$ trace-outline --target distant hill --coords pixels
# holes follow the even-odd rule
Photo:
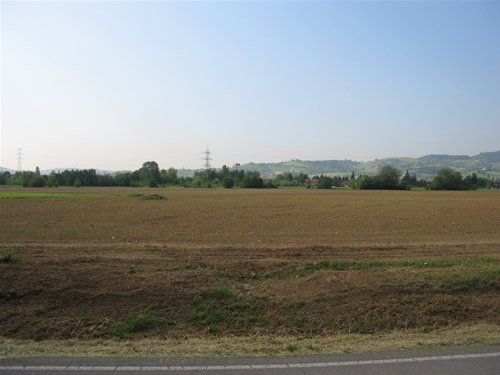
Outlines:
[[[388,165],[398,168],[404,173],[407,169],[411,175],[415,174],[419,178],[433,178],[442,168],[452,168],[461,172],[464,176],[476,172],[479,176],[492,177],[500,177],[500,151],[495,152],[485,152],[475,156],[459,155],[428,155],[418,158],[394,158],[376,159],[372,161],[363,162],[359,162],[348,160],[334,160],[312,161],[293,160],[276,163],[252,163],[244,164],[238,167],[240,169],[257,171],[264,177],[268,177],[285,172],[290,172],[294,174],[302,172],[311,176],[318,174],[334,175],[343,176],[349,175],[353,172],[357,175],[375,175],[380,167]]]
[[[58,173],[65,172],[63,171],[70,170],[81,170],[85,168],[52,168],[54,169],[49,169],[41,170],[40,173],[42,175],[48,175],[53,172]],[[115,171],[107,170],[95,169],[97,174],[99,175],[103,175],[108,174],[113,175],[122,173],[131,172],[132,171]],[[10,173],[15,175],[16,171],[11,169],[0,167],[0,172],[10,172]],[[93,168],[89,168],[87,169],[91,169]]]
[[[17,171],[15,171],[11,169],[0,167],[0,172],[9,172],[9,173],[13,174]]]
[[[378,169],[387,165],[395,167],[404,172],[408,170],[410,174],[414,174],[419,178],[433,178],[442,168],[452,168],[461,172],[463,176],[476,172],[479,176],[500,178],[500,151],[495,152],[485,152],[474,156],[460,155],[444,155],[434,154],[423,156],[419,158],[406,158],[408,157],[377,159],[372,161],[360,162],[349,160],[327,160],[313,161],[293,160],[275,163],[253,163],[243,164],[232,169],[242,169],[248,171],[257,171],[264,177],[271,177],[284,172],[289,172],[296,174],[301,172],[312,176],[322,174],[336,176],[350,176],[353,172],[357,175],[375,175]],[[178,176],[191,177],[196,170],[186,169],[178,169]],[[48,174],[53,171],[60,172],[77,168],[54,168],[40,171],[44,174]],[[129,171],[113,171],[96,169],[98,174],[111,174],[124,173]],[[14,174],[15,171],[0,167],[0,172],[7,171]],[[164,168],[169,166],[160,166]]]

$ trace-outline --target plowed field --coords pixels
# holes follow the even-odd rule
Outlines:
[[[0,199],[0,332],[3,337],[22,339],[185,337],[220,335],[288,334],[299,336],[326,336],[341,333],[378,333],[398,329],[411,329],[426,332],[438,328],[480,323],[500,325],[500,191],[458,192],[404,191],[399,192],[292,190],[86,189],[43,189],[43,193],[107,196],[74,198]],[[148,201],[126,195],[138,193],[167,195],[168,200]],[[0,192],[39,192],[27,189],[2,189]]]

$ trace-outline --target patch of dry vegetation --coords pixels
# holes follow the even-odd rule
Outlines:
[[[182,357],[203,356],[207,357],[220,356],[309,355],[321,354],[372,352],[420,349],[436,349],[448,347],[500,345],[500,326],[482,324],[469,326],[465,325],[448,329],[441,329],[426,333],[419,332],[418,330],[400,331],[371,335],[349,334],[321,337],[272,336],[265,335],[247,336],[235,336],[165,339],[141,339],[132,341],[95,339],[87,340],[47,340],[40,342],[32,340],[19,340],[0,337],[0,358],[7,358],[41,356],[83,356],[98,357],[102,356],[125,357]],[[291,347],[295,348],[292,352]]]

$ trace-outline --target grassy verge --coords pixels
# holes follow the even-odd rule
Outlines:
[[[233,356],[256,356],[275,355],[279,356],[390,351],[421,349],[434,349],[448,347],[466,347],[490,345],[500,345],[500,326],[496,325],[479,324],[475,325],[465,325],[433,331],[429,333],[422,333],[417,330],[399,330],[384,334],[365,335],[357,334],[347,334],[323,337],[300,337],[259,335],[247,337],[227,336],[206,338],[120,340],[52,340],[42,341],[9,339],[0,337],[0,357],[81,356],[103,357],[112,356],[141,357]]]
[[[481,257],[479,258],[462,259],[448,258],[444,258],[417,260],[391,261],[386,261],[382,262],[378,261],[356,259],[358,260],[326,260],[318,262],[312,262],[298,267],[291,271],[287,272],[290,276],[306,276],[315,272],[329,270],[333,270],[337,271],[348,270],[384,269],[401,268],[413,268],[422,269],[460,267],[472,267],[495,266],[500,265],[500,259],[496,259],[489,257]]]
[[[0,193],[0,199],[34,199],[57,198],[59,199],[64,198],[90,198],[113,197],[118,197],[121,195],[107,195],[85,194],[60,194],[52,193],[54,194],[48,193],[26,193],[10,192],[5,193]]]

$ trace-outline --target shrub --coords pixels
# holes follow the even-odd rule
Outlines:
[[[3,254],[2,253],[2,258],[1,258],[3,262],[11,264],[16,263],[17,263],[19,259],[18,259],[17,255],[13,252],[7,252]]]
[[[223,180],[223,187],[226,188],[233,188],[234,184],[234,179],[230,176],[225,176]]]
[[[145,195],[141,193],[130,193],[132,194],[128,194],[127,197],[142,197]]]
[[[434,179],[430,187],[431,190],[463,190],[464,186],[462,176],[460,172],[454,171],[450,168],[447,168],[440,170],[438,174]]]
[[[156,194],[151,194],[153,195],[145,195],[141,196],[141,199],[146,200],[167,200],[168,198],[164,196]]]

